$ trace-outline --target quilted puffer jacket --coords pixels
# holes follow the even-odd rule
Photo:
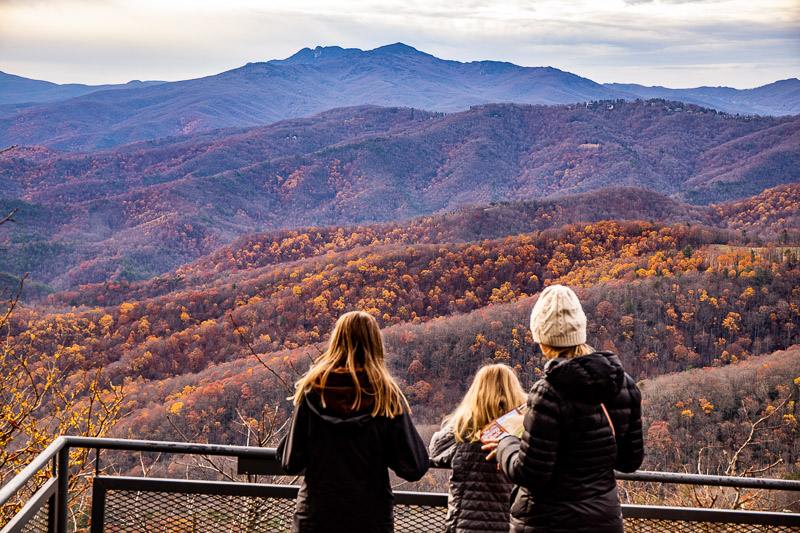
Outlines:
[[[622,533],[623,527],[614,471],[632,472],[640,466],[643,459],[643,446],[641,420],[641,394],[632,378],[625,373],[616,355],[609,352],[596,352],[571,359],[552,359],[545,367],[543,379],[534,384],[528,398],[522,438],[506,437],[499,442],[497,457],[502,469],[517,486],[511,506],[511,531],[517,533],[565,532]],[[606,407],[609,417],[604,413],[602,404]]]
[[[446,425],[443,429],[433,435],[429,447],[432,464],[439,467],[450,467],[451,471],[445,533],[509,532],[509,498],[513,485],[503,473],[499,471],[495,462],[486,460],[487,452],[481,450],[482,442],[460,442],[456,441],[452,425]]]

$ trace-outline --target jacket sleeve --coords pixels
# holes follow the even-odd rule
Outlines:
[[[633,472],[641,466],[644,455],[641,410],[641,393],[638,387],[631,377],[626,374],[622,392],[618,397],[620,403],[616,403],[610,414],[617,430],[616,438],[617,442],[617,458],[614,468],[622,472]]]
[[[529,396],[524,421],[524,428],[522,438],[508,437],[501,439],[497,451],[497,459],[503,472],[516,484],[531,490],[538,490],[548,482],[554,469],[561,429],[559,401],[549,384],[542,380],[535,384]]]
[[[308,464],[308,407],[304,399],[295,408],[288,433],[283,438],[280,442],[277,449],[277,457],[280,462],[282,468],[288,475],[302,475]]]
[[[388,466],[400,477],[408,481],[418,481],[427,471],[431,463],[424,443],[408,414],[401,414],[389,420],[389,431],[387,448]]]
[[[456,439],[451,425],[447,425],[432,436],[428,451],[430,455],[431,463],[434,467],[447,468],[451,466],[456,446]]]

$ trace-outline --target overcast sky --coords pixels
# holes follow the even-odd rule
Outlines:
[[[0,71],[60,83],[122,83],[133,79],[170,81],[207,76],[252,62],[284,58],[305,47],[334,45],[370,49],[399,41],[441,58],[461,61],[488,60],[506,61],[525,66],[551,66],[601,82],[635,83],[679,88],[706,85],[749,88],[800,75],[800,0],[499,0],[183,0],[0,0]]]

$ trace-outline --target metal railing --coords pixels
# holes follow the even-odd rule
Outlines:
[[[59,437],[28,466],[0,490],[0,508],[4,506],[38,474],[49,470],[51,477],[29,497],[24,506],[5,524],[0,533],[40,532],[67,533],[69,519],[69,454],[71,449],[95,449],[95,475],[92,479],[91,519],[83,530],[93,533],[112,532],[134,532],[151,533],[163,531],[208,532],[290,531],[297,486],[262,483],[229,482],[100,475],[101,450],[116,450],[236,458],[238,474],[263,475],[282,475],[274,449],[249,447],[80,437]],[[626,531],[635,532],[693,531],[724,532],[800,532],[800,513],[789,513],[639,505],[622,505]],[[418,492],[395,492],[395,531],[422,532],[442,530],[447,502],[447,494]],[[617,474],[619,480],[657,485],[674,484],[782,491],[800,494],[800,481],[677,474],[657,472]]]

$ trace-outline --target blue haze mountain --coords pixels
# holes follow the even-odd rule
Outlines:
[[[687,89],[673,89],[662,87],[649,87],[633,84],[606,83],[605,87],[628,94],[632,97],[645,99],[660,98],[690,103],[718,110],[749,115],[791,115],[800,113],[800,80],[792,78],[751,89],[739,90],[727,87],[703,87]]]
[[[156,85],[164,82],[158,81],[143,81],[136,80],[123,84],[90,85],[78,84],[57,84],[40,80],[35,80],[5,73],[0,71],[0,105],[13,104],[26,104],[30,105],[39,102],[62,100],[104,90],[133,89]]]
[[[106,148],[133,142],[220,128],[263,125],[287,118],[309,116],[332,108],[367,104],[409,107],[431,111],[454,112],[485,103],[519,103],[548,105],[636,97],[634,93],[648,88],[606,86],[552,67],[522,67],[508,63],[485,61],[465,63],[443,60],[398,43],[366,51],[333,47],[305,49],[286,59],[250,64],[214,76],[142,87],[101,90],[66,100],[33,104],[9,104],[0,106],[0,145],[42,145],[62,150],[81,151]],[[765,87],[749,95],[746,107],[734,105],[741,90],[720,90],[714,101],[717,109],[735,113],[755,109],[757,99],[759,114],[788,114],[800,112],[800,89],[790,83],[774,88]],[[647,90],[660,98],[662,93],[653,88]]]

